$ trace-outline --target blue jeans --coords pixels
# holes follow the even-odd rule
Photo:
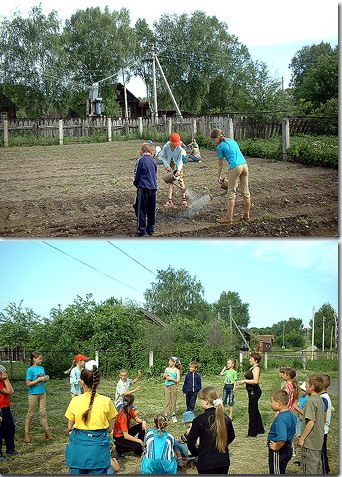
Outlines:
[[[194,410],[196,403],[198,392],[188,392],[190,393],[186,393],[186,401],[187,411],[194,411]]]
[[[179,442],[180,441],[175,440],[174,447],[174,452],[179,451],[181,452],[183,456],[188,457],[189,453],[187,444]]]
[[[194,162],[200,162],[201,160],[201,159],[191,154],[189,154],[189,158]]]
[[[225,384],[223,390],[223,405],[225,405],[226,406],[228,401],[229,406],[233,406],[234,404],[234,393],[233,395],[234,384]],[[229,398],[229,402],[228,400]]]

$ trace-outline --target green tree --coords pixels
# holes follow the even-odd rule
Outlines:
[[[319,349],[323,349],[327,350],[330,349],[331,339],[331,333],[333,336],[333,349],[338,346],[335,342],[335,328],[337,325],[337,317],[336,312],[332,306],[328,303],[324,303],[321,307],[314,315],[314,343]],[[312,320],[310,320],[310,326],[312,330]],[[323,341],[323,326],[324,328],[324,344]]]
[[[176,270],[169,266],[167,270],[158,270],[156,280],[152,284],[150,288],[145,291],[144,296],[147,308],[162,318],[168,321],[178,315],[190,317],[205,315],[210,310],[210,306],[206,303],[203,297],[204,293],[204,289],[200,281],[193,277],[184,269]]]
[[[233,318],[237,325],[241,328],[247,328],[250,321],[249,308],[249,304],[243,303],[238,293],[230,291],[226,292],[223,291],[220,296],[219,300],[214,304],[214,308],[216,313],[220,313],[221,317],[228,323],[230,323],[230,311]],[[232,328],[236,331],[234,324],[232,322]]]
[[[293,92],[295,101],[299,112],[306,114],[338,114],[338,48],[332,48],[329,43],[321,42],[319,45],[306,46],[297,52],[289,65],[292,70],[291,85],[294,87]]]
[[[65,73],[65,57],[60,35],[61,31],[61,23],[55,10],[47,15],[43,14],[41,5],[31,9],[27,18],[23,18],[20,13],[16,13],[13,19],[2,18],[1,22],[0,35],[0,44],[1,58],[0,69],[3,80],[4,92],[15,104],[24,109],[27,115],[31,117],[46,115],[54,108],[63,92],[63,80]]]
[[[22,308],[23,300],[19,304],[11,303],[5,308],[3,312],[0,312],[0,346],[12,349],[19,347],[24,350],[30,347],[32,342],[32,337],[41,319],[31,308]]]

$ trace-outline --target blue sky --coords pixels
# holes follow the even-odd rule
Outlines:
[[[113,296],[117,298],[128,298],[143,303],[143,293],[153,282],[157,270],[165,269],[170,265],[176,269],[184,268],[201,282],[205,290],[205,299],[211,303],[215,302],[223,291],[237,291],[242,301],[250,305],[251,326],[263,327],[291,317],[301,318],[307,327],[314,307],[316,311],[325,303],[329,303],[338,311],[338,242],[334,240],[194,240],[112,240],[111,245],[104,240],[20,241],[0,241],[1,282],[0,309],[4,309],[10,302],[18,303],[23,300],[23,307],[31,308],[39,315],[48,317],[50,310],[60,304],[63,308],[72,303],[78,295],[83,297],[91,292],[97,302]],[[64,254],[70,255],[98,270],[94,270]]]
[[[335,47],[338,42],[338,3],[334,0],[327,0],[323,2],[316,0],[288,0],[275,6],[274,0],[240,0],[236,2],[229,0],[211,3],[206,0],[174,0],[170,2],[156,2],[152,0],[141,2],[134,0],[73,0],[72,2],[64,0],[46,0],[41,2],[43,9],[46,14],[53,10],[57,10],[61,19],[69,18],[76,10],[99,6],[103,9],[107,4],[110,10],[118,10],[124,7],[129,9],[133,27],[138,18],[145,18],[150,26],[164,13],[179,14],[201,10],[227,24],[229,33],[235,35],[239,41],[247,46],[254,60],[264,61],[269,67],[270,72],[279,79],[283,76],[285,88],[290,80],[291,73],[288,66],[295,53],[306,45],[318,44],[322,41],[329,42]],[[40,4],[39,0],[14,0],[10,2],[0,2],[0,14],[9,17],[18,9],[26,16],[32,6]],[[146,91],[144,85],[140,79],[135,78],[129,84],[130,91],[137,96],[144,96]]]

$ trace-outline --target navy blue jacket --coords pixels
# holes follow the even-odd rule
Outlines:
[[[144,188],[148,189],[157,190],[157,166],[154,160],[151,156],[146,154],[142,156],[137,160],[134,173],[134,179],[133,184],[138,188]]]
[[[184,383],[182,389],[183,394],[186,394],[192,392],[199,392],[202,388],[201,376],[197,373],[188,372],[185,377]]]

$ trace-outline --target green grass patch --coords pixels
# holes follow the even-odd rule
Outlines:
[[[64,451],[68,439],[65,433],[67,424],[64,414],[70,401],[68,377],[62,374],[63,368],[60,368],[61,379],[51,379],[47,384],[47,408],[50,428],[57,439],[52,442],[45,440],[37,412],[32,425],[32,441],[29,445],[22,442],[24,435],[24,423],[27,410],[27,390],[24,379],[27,364],[21,364],[18,369],[23,373],[20,380],[11,380],[16,393],[11,397],[12,411],[16,425],[16,449],[22,452],[21,456],[13,458],[7,463],[1,463],[2,473],[19,474],[67,474],[68,470],[65,464]],[[271,369],[267,371],[262,369],[260,385],[262,390],[259,406],[266,433],[254,439],[246,439],[248,423],[248,401],[245,386],[238,386],[235,401],[235,417],[233,423],[237,439],[230,445],[231,463],[229,474],[239,475],[268,473],[266,437],[275,414],[270,407],[270,392],[281,387],[281,381],[277,369]],[[136,395],[136,404],[141,416],[152,426],[154,416],[164,410],[164,388],[162,376],[148,377],[145,373],[139,383],[142,388]],[[335,410],[332,420],[331,431],[328,438],[328,455],[332,474],[338,474],[338,371],[327,371],[332,381],[331,389],[335,392],[330,392]],[[184,426],[180,421],[186,405],[179,385],[178,390],[177,415],[179,423],[169,423],[168,430],[178,438],[184,431]],[[133,456],[129,456],[124,459],[119,459],[122,474],[140,474],[140,459]],[[115,371],[113,377],[101,380],[99,392],[114,399],[117,380]],[[222,394],[223,382],[222,376],[202,374],[203,386],[214,385]],[[292,458],[286,471],[290,474],[301,474],[300,468]],[[310,372],[297,369],[298,380],[304,380]],[[316,371],[322,371],[322,363],[318,360],[312,361]],[[202,412],[199,400],[194,411],[197,416]],[[189,469],[186,473],[197,473],[195,469]],[[137,371],[131,371],[130,376],[134,378]],[[243,372],[239,372],[239,379],[243,378]],[[285,365],[292,365],[290,361]]]

